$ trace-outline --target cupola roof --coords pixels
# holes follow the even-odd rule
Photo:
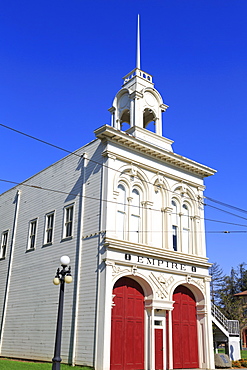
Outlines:
[[[162,113],[165,112],[168,107],[163,101],[162,97],[154,87],[153,79],[151,74],[144,72],[141,68],[140,30],[140,18],[138,14],[137,29],[136,68],[123,77],[123,83],[122,87],[115,96],[112,107],[108,110],[112,113],[112,119],[111,126],[119,130],[124,131],[134,136],[138,137],[145,135],[152,131],[152,134],[149,139],[153,142],[153,134],[160,136],[162,136]],[[168,149],[172,151],[172,146]]]

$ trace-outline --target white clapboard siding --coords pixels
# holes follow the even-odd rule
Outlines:
[[[13,224],[14,206],[13,202],[17,189],[21,190],[16,236],[13,252],[13,260],[2,342],[1,356],[36,359],[37,360],[51,360],[53,353],[59,293],[59,287],[53,285],[52,281],[59,264],[60,257],[65,254],[71,258],[72,275],[76,273],[76,269],[80,239],[79,232],[90,233],[98,232],[100,227],[100,209],[102,166],[89,161],[85,171],[82,166],[82,158],[74,155],[69,155],[26,181],[25,185],[19,186],[1,195],[0,200],[1,209],[0,228],[1,232],[8,229],[12,231]],[[82,241],[82,263],[80,275],[80,302],[78,316],[78,336],[76,353],[79,363],[93,364],[97,273],[97,258],[99,237]],[[73,340],[73,328],[75,308],[75,286],[76,278],[73,283],[65,286],[65,298],[61,357],[65,363],[71,361],[72,351],[71,344]],[[63,240],[63,218],[64,206],[74,203],[73,237],[69,240]],[[97,162],[102,163],[101,148],[102,144],[97,140],[78,150],[77,154],[81,155],[85,152]],[[44,245],[45,214],[53,211],[55,212],[53,241],[51,245]],[[3,314],[2,310],[5,290],[5,282],[8,266],[8,252],[5,260],[0,261],[0,272],[1,276],[0,307],[1,319]],[[27,251],[29,226],[30,220],[37,218],[37,236],[34,250]],[[85,187],[85,195],[94,199],[81,198],[83,186]],[[79,214],[81,203],[86,214]],[[80,230],[82,216],[83,230]],[[84,176],[87,183],[83,184]],[[31,185],[36,187],[24,186]]]

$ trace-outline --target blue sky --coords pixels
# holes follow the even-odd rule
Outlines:
[[[0,123],[14,128],[73,151],[94,138],[93,130],[110,121],[109,108],[116,92],[120,89],[123,76],[135,67],[136,18],[139,12],[141,19],[141,65],[143,70],[153,75],[155,84],[169,108],[163,116],[163,134],[174,141],[174,152],[217,169],[217,174],[206,180],[206,196],[247,210],[247,199],[244,191],[246,183],[247,85],[247,0],[111,0],[97,1],[75,0],[21,0],[1,0],[0,9]],[[18,182],[22,181],[64,156],[63,152],[0,127],[0,178]],[[206,206],[206,218],[239,224],[246,226],[229,225],[218,222],[206,221],[208,255],[211,262],[217,261],[228,274],[231,268],[246,260],[247,213],[227,208],[223,208],[244,218],[239,218]],[[0,181],[0,193],[9,189],[10,185]],[[206,200],[208,204],[223,207]],[[225,235],[224,230],[234,231]]]

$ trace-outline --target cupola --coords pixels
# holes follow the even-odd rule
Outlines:
[[[141,69],[140,60],[140,29],[139,16],[138,14],[137,36],[136,68],[123,77],[123,83],[122,87],[115,96],[112,107],[109,110],[112,115],[111,125],[118,130],[125,131],[129,134],[139,137],[145,133],[150,132],[151,136],[156,135],[162,136],[162,113],[165,112],[168,107],[163,101],[162,97],[154,87],[152,76]],[[149,129],[149,125],[153,122],[153,133]],[[123,130],[125,129],[127,123],[127,130]]]

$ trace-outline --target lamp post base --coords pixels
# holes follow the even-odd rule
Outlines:
[[[54,357],[52,360],[53,364],[52,365],[52,370],[60,370],[60,368],[61,358],[59,357]]]

